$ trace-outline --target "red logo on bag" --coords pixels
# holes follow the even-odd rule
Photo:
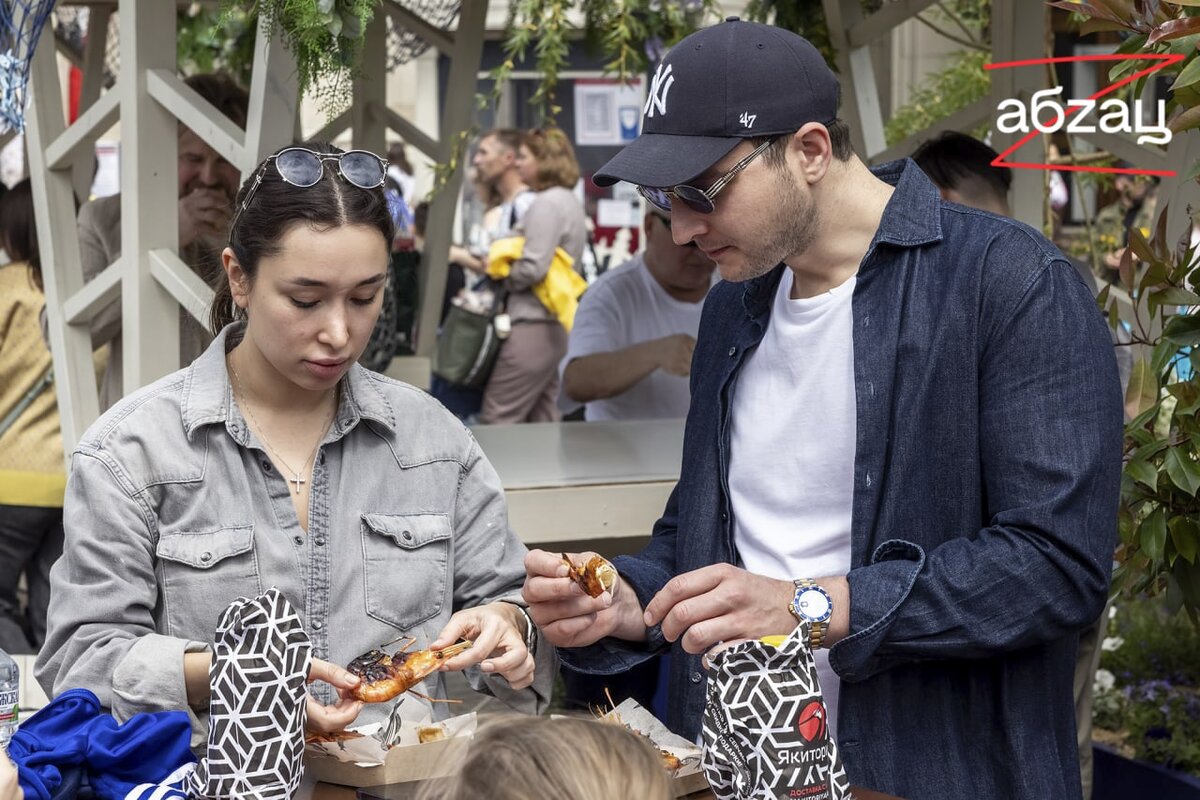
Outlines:
[[[827,726],[827,712],[821,700],[814,700],[803,709],[798,718],[798,730],[802,737],[810,743],[826,738]]]

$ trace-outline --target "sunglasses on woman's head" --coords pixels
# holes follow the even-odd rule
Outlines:
[[[685,184],[681,184],[668,188],[637,186],[638,192],[650,203],[657,208],[668,213],[672,210],[672,196],[694,211],[703,214],[711,214],[715,208],[715,198],[734,178],[775,141],[771,139],[759,145],[717,180],[706,190]]]
[[[337,161],[339,174],[349,183],[363,189],[374,189],[383,186],[386,177],[387,159],[365,150],[353,150],[341,153],[320,153],[306,148],[292,147],[283,150],[267,158],[261,166],[255,180],[239,207],[230,225],[231,232],[241,214],[246,208],[263,179],[268,164],[274,162],[277,171],[283,181],[301,188],[310,188],[321,180],[325,161]]]

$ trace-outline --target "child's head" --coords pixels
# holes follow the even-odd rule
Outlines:
[[[531,717],[508,715],[490,719],[477,730],[468,754],[457,775],[447,782],[421,794],[422,800],[455,800],[485,797],[495,800],[524,800],[535,797],[560,798],[617,798],[621,800],[668,800],[674,796],[669,777],[658,756],[648,742],[622,726],[587,719]]]

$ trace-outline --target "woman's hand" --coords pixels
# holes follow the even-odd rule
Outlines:
[[[330,684],[338,691],[339,699],[334,705],[323,705],[311,694],[307,696],[307,729],[314,732],[329,733],[343,730],[355,720],[361,711],[363,703],[350,697],[349,692],[360,682],[360,678],[347,670],[329,662],[314,658],[309,672],[308,683],[320,680]]]
[[[0,800],[23,800],[24,793],[19,784],[17,770],[6,754],[0,750]]]
[[[461,638],[471,640],[474,645],[463,653],[448,660],[440,667],[441,671],[457,671],[478,663],[485,674],[497,674],[505,678],[513,689],[524,689],[533,683],[535,665],[534,658],[525,645],[525,614],[512,603],[497,602],[455,612],[430,649],[445,648]]]

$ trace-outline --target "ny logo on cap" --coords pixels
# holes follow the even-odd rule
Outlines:
[[[675,79],[671,74],[673,66],[660,63],[653,77],[648,98],[644,110],[644,117],[652,118],[657,108],[658,114],[665,115],[667,110],[666,103],[668,93]]]

